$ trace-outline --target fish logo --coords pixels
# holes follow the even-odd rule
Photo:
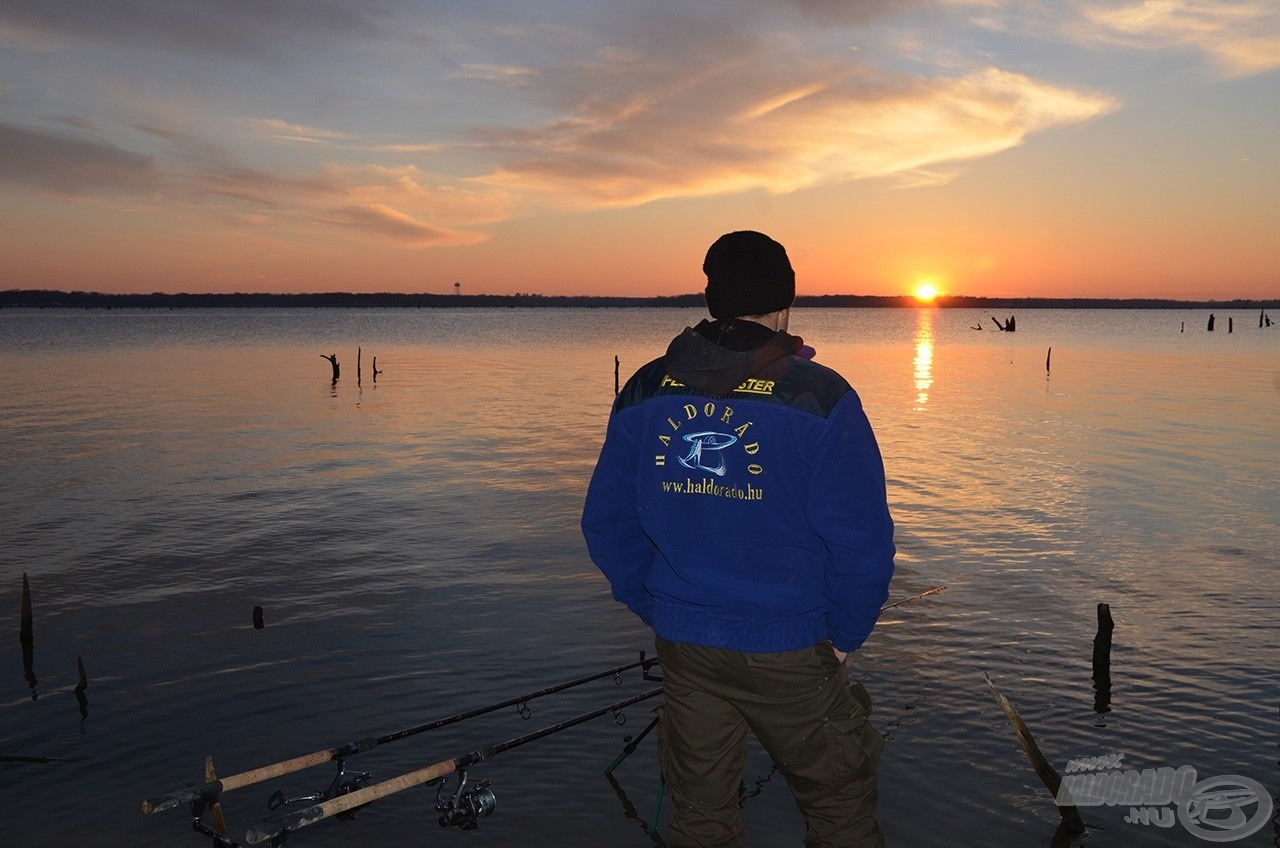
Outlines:
[[[686,456],[678,457],[678,461],[686,467],[723,477],[726,472],[726,464],[722,451],[739,441],[737,436],[711,431],[687,434],[682,438],[691,445],[689,452]],[[716,465],[707,464],[710,460],[706,453],[715,453]]]

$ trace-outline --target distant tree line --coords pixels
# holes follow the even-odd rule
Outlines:
[[[173,293],[125,294],[73,291],[11,289],[0,292],[0,308],[28,308],[141,309],[301,307],[344,308],[605,308],[634,307],[701,308],[705,302],[701,293],[666,296],[638,297],[580,295],[546,295],[527,293],[508,295],[456,294],[357,293],[339,292],[299,294],[255,293]],[[1007,309],[1020,308],[1087,308],[1160,309],[1181,308],[1255,309],[1267,307],[1270,302],[1246,299],[1199,301],[1148,298],[1136,299],[1074,298],[998,298],[957,296],[938,296],[934,305],[943,308]],[[796,307],[825,308],[884,308],[920,306],[913,296],[833,295],[799,295],[796,300]]]

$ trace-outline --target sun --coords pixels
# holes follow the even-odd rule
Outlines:
[[[922,282],[915,287],[914,296],[920,303],[930,303],[934,301],[939,293],[936,286],[929,282]]]

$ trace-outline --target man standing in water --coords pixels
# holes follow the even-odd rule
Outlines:
[[[721,236],[705,255],[706,301],[711,317],[673,339],[665,355],[640,368],[615,399],[603,448],[588,490],[582,523],[591,557],[610,581],[614,596],[654,629],[665,685],[659,740],[662,769],[675,801],[668,842],[673,848],[743,846],[745,835],[738,811],[748,729],[757,737],[783,774],[805,819],[807,848],[863,848],[884,845],[875,815],[877,762],[884,740],[868,723],[870,701],[861,685],[850,686],[844,659],[868,638],[887,594],[895,554],[881,455],[859,398],[841,375],[812,361],[813,351],[786,331],[796,279],[783,245],[758,232],[740,231]]]

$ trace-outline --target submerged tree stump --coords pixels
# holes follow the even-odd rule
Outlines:
[[[1054,798],[1056,805],[1062,779],[1040,750],[1027,726],[1010,700],[998,690],[988,674],[984,673],[984,677],[996,702],[1014,730],[1021,745],[1036,773]],[[1076,806],[1072,805],[1064,806],[1059,804],[1058,808],[1060,819],[1063,829],[1072,834],[1083,833],[1087,828]]]
[[[339,379],[340,373],[340,369],[336,354],[331,354],[329,355],[320,355],[325,359],[329,361],[332,367],[332,381],[336,384]]]
[[[20,621],[20,641],[33,641],[32,609],[30,587],[27,575],[24,571],[22,579],[22,587]]]

